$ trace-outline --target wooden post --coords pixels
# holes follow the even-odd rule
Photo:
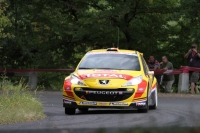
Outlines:
[[[37,82],[38,72],[29,72],[28,88],[29,87],[31,89],[36,89],[37,85]]]

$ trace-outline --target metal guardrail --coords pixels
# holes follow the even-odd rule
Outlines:
[[[17,73],[24,72],[72,72],[76,69],[0,69],[0,72],[6,72],[4,73],[11,72],[19,72]]]
[[[73,69],[0,69],[0,73],[4,74],[2,73],[4,73],[8,76],[28,77],[28,87],[32,89],[35,89],[37,86],[38,72],[72,72],[75,70]]]
[[[27,76],[29,77],[28,86],[33,89],[36,88],[37,84],[37,80],[38,72],[72,72],[76,69],[0,69],[0,72],[3,73],[14,73],[13,76]],[[188,91],[189,83],[189,72],[191,71],[200,72],[200,68],[197,68],[185,66],[181,66],[180,69],[174,70],[158,70],[154,71],[154,74],[157,75],[174,75],[179,74],[179,81],[178,88],[178,92],[184,92]]]
[[[11,72],[15,72],[13,73],[17,72],[19,73],[32,72],[72,72],[76,69],[0,69],[0,72],[6,72],[4,73]],[[185,66],[181,66],[180,69],[170,70],[158,70],[154,71],[155,75],[171,74],[176,75],[174,74],[188,73],[190,71],[200,72],[200,68],[197,68]]]

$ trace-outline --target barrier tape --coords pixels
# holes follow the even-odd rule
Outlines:
[[[189,67],[187,66],[181,66],[180,69],[174,70],[155,70],[154,73],[156,75],[172,75],[184,73],[189,73],[191,71],[200,72],[200,68]],[[4,72],[6,73],[11,72],[15,73],[13,72],[72,72],[76,69],[0,69],[0,72]]]
[[[76,69],[0,69],[0,72],[6,72],[4,73],[9,72],[72,72]]]
[[[154,73],[156,75],[174,75],[183,73],[183,71],[181,70],[155,70]]]
[[[196,72],[200,72],[200,68],[192,67],[185,66],[181,66],[180,69],[176,70],[166,70],[168,71],[158,70],[154,71],[154,74],[157,75],[172,75],[184,73],[189,73],[191,71]]]

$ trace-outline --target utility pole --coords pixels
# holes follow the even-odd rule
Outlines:
[[[119,27],[117,27],[118,31],[117,34],[118,38],[117,43],[117,48],[119,48]]]

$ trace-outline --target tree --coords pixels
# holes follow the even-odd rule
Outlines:
[[[0,31],[1,38],[0,39],[2,47],[3,45],[2,67],[11,68],[67,68],[69,67],[74,68],[86,52],[91,49],[114,47],[118,47],[118,33],[119,35],[119,49],[134,49],[143,52],[146,58],[150,55],[155,55],[160,60],[162,55],[166,55],[170,57],[170,61],[175,62],[175,67],[186,64],[185,60],[182,58],[184,52],[188,49],[188,45],[192,42],[199,42],[198,38],[200,34],[198,30],[199,26],[199,2],[195,0],[188,1],[186,0],[103,0],[47,0],[49,1],[39,0],[29,1],[25,0],[5,0],[2,4],[8,6],[4,9],[3,16],[0,20],[2,23],[3,30]]]

